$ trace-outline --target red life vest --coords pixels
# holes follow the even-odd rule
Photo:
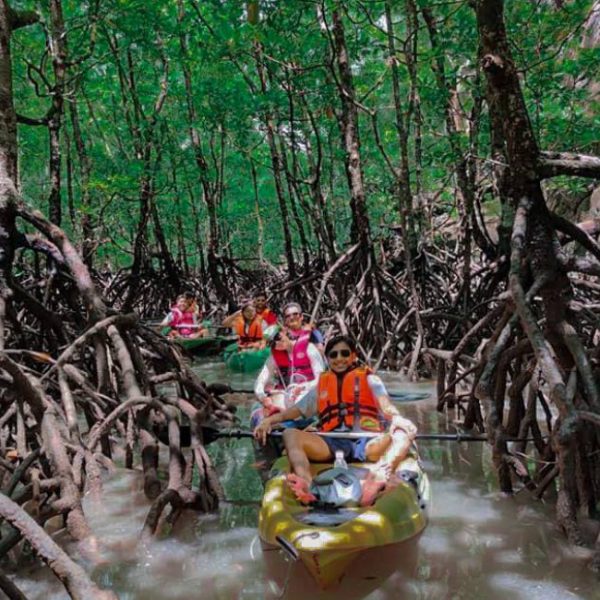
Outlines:
[[[358,367],[340,376],[330,370],[321,374],[317,387],[317,405],[321,431],[330,431],[340,427],[357,431],[383,431],[382,416],[377,401],[368,384],[367,378],[371,371],[363,367]]]
[[[256,318],[248,325],[242,317],[235,322],[235,330],[238,336],[238,346],[242,347],[251,343],[262,341],[263,333],[260,319]]]
[[[280,375],[279,380],[276,385],[276,389],[283,389],[292,383],[303,383],[307,381],[312,381],[315,377],[308,354],[308,346],[310,342],[310,332],[301,329],[296,336],[294,332],[289,331],[288,334],[294,341],[291,356],[287,351],[272,349],[272,355]]]
[[[189,311],[183,312],[176,307],[171,308],[172,318],[169,326],[180,334],[180,335],[185,337],[191,335],[194,331],[194,327],[185,327],[185,325],[195,325],[196,323],[194,312]]]
[[[273,325],[277,323],[277,317],[275,313],[269,308],[265,308],[262,312],[257,312],[257,316],[263,320],[266,325]]]

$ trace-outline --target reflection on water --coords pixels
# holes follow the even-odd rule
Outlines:
[[[278,550],[263,552],[255,532],[261,489],[249,440],[218,442],[209,448],[223,478],[228,502],[217,515],[199,516],[194,513],[185,514],[168,537],[145,546],[137,540],[149,503],[143,496],[141,472],[120,470],[107,481],[101,503],[86,500],[86,514],[104,547],[101,564],[93,569],[93,576],[102,586],[111,587],[124,599],[223,600],[277,598],[285,588],[284,598],[405,599],[431,600],[462,599],[600,599],[597,582],[580,557],[575,556],[551,522],[552,510],[523,497],[505,498],[498,493],[487,446],[481,443],[422,442],[419,449],[432,483],[433,504],[430,523],[419,541],[373,552],[358,559],[338,588],[327,593],[318,591],[300,563],[289,566]],[[44,569],[22,570],[17,582],[30,600],[55,600],[68,597]],[[417,421],[421,432],[452,431],[448,418],[436,412],[433,400],[400,405],[404,415]],[[390,389],[434,392],[433,384],[402,385],[393,374],[383,374]],[[224,380],[213,364],[197,369],[205,381]],[[248,388],[253,378],[240,376],[233,387]]]
[[[216,361],[205,362],[196,361],[193,365],[194,370],[204,382],[208,384],[215,382],[227,383],[235,390],[252,390],[257,373],[234,373],[227,369],[223,361]]]

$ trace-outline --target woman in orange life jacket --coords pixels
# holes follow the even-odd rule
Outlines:
[[[223,327],[231,328],[238,336],[238,348],[241,350],[256,349],[264,348],[263,332],[261,319],[256,314],[256,310],[251,301],[245,300],[240,310],[225,318],[222,323]]]
[[[285,429],[283,436],[292,472],[288,477],[288,483],[301,502],[308,503],[315,499],[309,491],[311,481],[310,462],[331,462],[337,451],[342,451],[347,462],[372,462],[371,473],[364,481],[361,504],[368,505],[372,503],[400,462],[407,454],[416,435],[416,428],[412,422],[402,417],[392,403],[380,378],[358,363],[355,342],[349,336],[337,336],[328,341],[325,351],[329,369],[321,374],[317,386],[311,390],[296,404],[263,420],[254,431],[255,438],[263,444],[275,424],[300,417],[319,416],[319,431],[369,431],[382,433],[374,438],[347,439],[322,437],[313,432]]]

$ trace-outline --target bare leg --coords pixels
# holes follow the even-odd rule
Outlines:
[[[384,487],[386,483],[401,461],[407,454],[410,448],[412,441],[410,437],[403,431],[397,431],[393,435],[387,434],[374,440],[367,445],[366,450],[367,459],[375,463],[371,469],[371,474],[363,481],[363,491],[361,499],[361,505],[366,506],[372,504],[380,490]]]
[[[323,461],[330,459],[332,455],[326,443],[317,435],[307,432],[291,429],[286,429],[283,436],[292,472],[287,476],[287,483],[299,501],[307,505],[316,499],[309,489],[312,478],[310,471],[310,460]]]
[[[376,473],[384,469],[388,469],[388,476],[395,470],[401,461],[405,458],[409,451],[412,443],[412,438],[403,431],[397,431],[393,435],[387,434],[374,440],[367,445],[366,450],[367,459],[375,464],[372,471]]]
[[[323,462],[333,458],[329,447],[323,439],[316,434],[295,429],[286,429],[283,433],[283,438],[292,471],[310,484],[312,477],[310,473],[310,461]]]

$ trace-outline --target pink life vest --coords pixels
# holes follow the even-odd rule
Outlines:
[[[279,380],[276,385],[276,389],[283,389],[293,383],[301,383],[315,379],[308,353],[308,346],[310,342],[310,331],[301,330],[297,332],[288,331],[289,337],[295,341],[290,358],[288,351],[272,349],[272,355],[280,375]]]
[[[190,335],[194,332],[194,328],[190,327],[185,327],[185,325],[195,325],[195,318],[194,313],[189,311],[183,312],[174,306],[171,310],[173,316],[169,326],[178,332],[181,336],[186,337]]]

